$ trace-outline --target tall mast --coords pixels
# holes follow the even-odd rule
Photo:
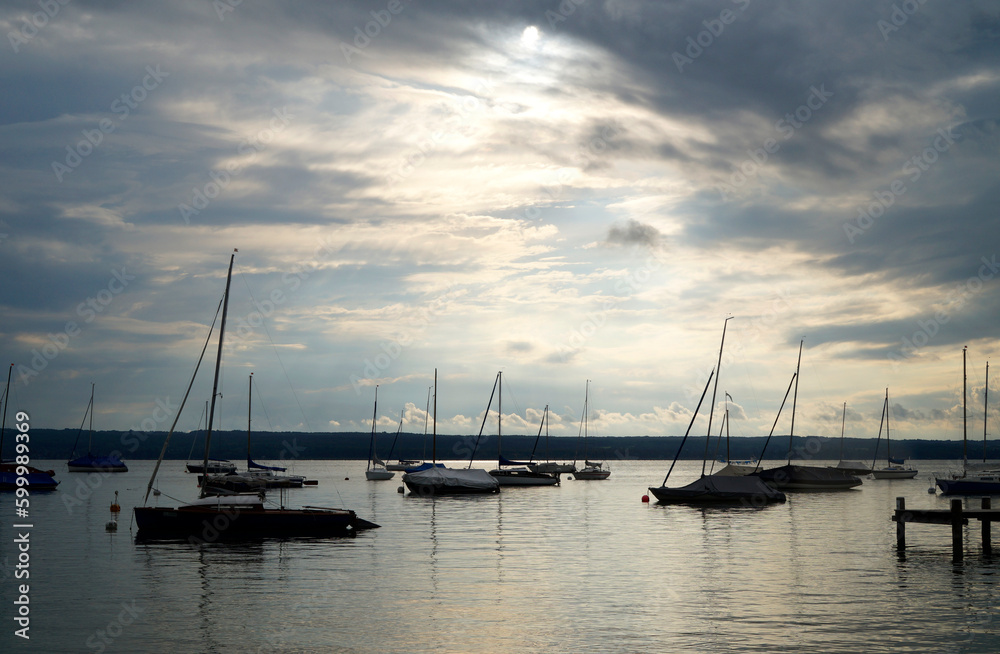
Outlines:
[[[232,271],[236,250],[234,250],[229,265],[223,303],[223,307],[216,363],[210,407],[208,428],[206,432],[205,449],[203,464],[203,481],[201,494],[204,498],[208,479],[208,464],[215,405],[216,401],[224,338]]]
[[[966,387],[966,357],[967,345],[963,349],[963,466],[967,461],[967,432]]]
[[[370,442],[370,449],[366,471],[371,469],[373,456],[375,455],[376,415],[377,417],[377,397],[378,385],[375,386],[375,396],[373,412],[372,426],[372,430]]]
[[[791,464],[792,448],[794,432],[795,413],[797,400],[797,392],[800,370],[801,356],[804,340],[800,340],[800,346],[797,363],[795,377],[793,397],[793,401],[790,430],[788,460],[789,465]]]
[[[705,452],[703,458],[702,476],[705,476],[706,460],[707,460],[709,444],[711,437],[711,429],[712,421],[716,399],[716,394],[718,382],[721,370],[721,360],[723,351],[727,322],[734,317],[729,315],[724,322],[724,328],[720,348],[712,396],[708,420],[708,429],[706,437],[706,443]]]
[[[844,459],[844,435],[846,420],[846,401],[843,405],[842,420],[842,426],[840,456],[841,461],[845,460]]]
[[[889,430],[890,414],[888,395],[888,388],[886,388],[885,397],[885,420],[886,426],[887,448],[887,466],[892,466],[891,447],[891,442]]]
[[[88,457],[92,456],[91,455],[92,447],[92,439],[93,429],[92,425],[93,421],[94,403],[94,389],[96,383],[92,382],[92,394],[90,400],[89,432],[88,441]]]
[[[433,416],[433,426],[432,449],[432,462],[436,464],[436,411],[437,389],[437,370],[435,367],[434,376],[434,386],[433,407],[434,411]]]
[[[7,409],[9,402],[9,389],[12,370],[14,364],[11,362],[8,373],[8,377],[3,399],[3,413],[2,422],[0,422],[0,462],[2,462],[2,451],[3,437],[5,430],[5,425]]]
[[[986,367],[986,379],[984,391],[984,434],[983,457],[983,461],[985,464],[987,457],[987,444],[986,440],[987,436],[988,400],[989,364],[987,360]]]
[[[252,377],[253,373],[251,372],[249,376],[248,389],[248,405],[247,438],[247,448],[248,470],[249,468],[249,462],[251,459],[250,453],[251,437],[251,417],[252,395]]]
[[[501,442],[502,402],[502,371],[498,371],[497,381],[498,385],[498,453],[502,453]]]

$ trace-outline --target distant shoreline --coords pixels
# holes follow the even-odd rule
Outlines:
[[[527,460],[535,447],[534,460],[581,460],[585,458],[607,460],[654,460],[671,459],[676,455],[682,436],[589,436],[584,454],[583,443],[574,435],[537,440],[535,435],[503,435],[504,457],[516,460]],[[262,432],[252,434],[251,453],[256,460],[364,460],[368,459],[370,432]],[[876,438],[843,438],[843,457],[840,437],[794,436],[793,460],[848,460],[871,462],[875,454]],[[127,460],[158,459],[167,432],[95,431],[93,437],[94,454],[118,453]],[[31,433],[32,456],[38,459],[69,459],[75,442],[77,454],[86,453],[86,437],[79,439],[77,429],[33,429]],[[443,460],[468,460],[475,449],[475,460],[496,460],[497,453],[496,435],[483,435],[476,445],[476,435],[439,435],[437,439],[437,458]],[[891,444],[893,457],[915,460],[962,460],[962,440],[894,439]],[[378,434],[378,455],[385,459],[422,459],[431,457],[431,435],[400,433],[395,450],[389,453],[396,433],[382,432]],[[242,461],[247,455],[246,431],[213,431],[211,457]],[[203,456],[203,432],[174,432],[164,458],[176,460],[199,459]],[[729,442],[729,459],[740,460],[760,457],[766,436],[733,437]],[[705,436],[691,436],[679,458],[683,460],[701,460],[706,452]],[[772,460],[788,458],[788,438],[786,434],[772,437],[763,458]],[[713,438],[708,447],[708,459],[726,457],[726,442]],[[983,442],[970,440],[967,447],[969,461],[983,460]],[[987,442],[987,460],[1000,460],[1000,442]],[[6,430],[4,452],[9,456],[13,451],[13,430]],[[879,461],[886,461],[885,439],[879,445]]]

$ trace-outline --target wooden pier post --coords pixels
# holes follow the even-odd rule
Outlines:
[[[957,560],[962,559],[964,554],[963,550],[962,535],[963,518],[962,514],[963,510],[961,499],[952,499],[950,508],[951,512],[952,543],[953,553],[953,558]]]
[[[982,519],[981,522],[982,544],[983,552],[988,555],[992,553],[991,534],[991,521],[987,519]],[[991,510],[991,499],[988,497],[983,497],[981,501],[981,508],[984,510]]]
[[[904,551],[906,546],[905,539],[905,521],[903,518],[905,510],[905,497],[896,497],[896,530],[897,550]]]

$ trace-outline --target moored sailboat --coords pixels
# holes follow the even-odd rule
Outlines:
[[[872,468],[859,461],[848,461],[844,459],[844,440],[846,420],[846,402],[844,401],[842,413],[842,430],[840,442],[840,459],[837,465],[831,468],[853,475],[866,475],[872,472]]]
[[[833,468],[792,464],[791,459],[793,448],[794,431],[798,382],[800,374],[801,354],[804,341],[800,341],[800,346],[796,369],[793,376],[794,388],[789,444],[788,461],[786,465],[766,470],[759,470],[753,474],[757,476],[768,485],[780,490],[791,491],[828,491],[847,490],[862,484],[862,480],[855,475]]]
[[[55,472],[51,470],[44,471],[29,465],[18,464],[16,460],[3,462],[2,455],[7,409],[9,402],[9,394],[11,374],[14,364],[10,363],[7,382],[2,399],[3,410],[0,425],[0,490],[15,490],[19,488],[26,488],[30,490],[55,490],[60,482],[54,479]],[[15,437],[16,443],[28,443],[27,425],[23,421],[27,420],[27,414],[19,411],[14,416],[24,426],[16,431],[20,432]]]
[[[986,437],[987,437],[989,365],[986,366],[986,380],[984,396],[984,439],[983,462],[979,464],[969,464],[967,454],[967,406],[966,347],[963,351],[963,467],[962,474],[936,478],[935,482],[944,495],[1000,495],[1000,464],[986,463]]]
[[[667,483],[692,428],[708,389],[714,378],[716,383],[713,389],[712,406],[714,403],[726,332],[729,316],[725,319],[717,366],[711,372],[684,436],[660,487],[649,487],[649,491],[663,504],[716,504],[739,503],[749,506],[754,506],[785,501],[787,497],[783,493],[768,486],[755,476],[742,474],[705,474],[705,470],[712,418],[711,407],[708,420],[708,432],[701,476],[696,480],[682,487],[668,487]]]
[[[317,507],[287,508],[267,508],[261,495],[207,497],[203,486],[200,498],[192,503],[171,508],[145,506],[174,429],[194,382],[193,376],[166,438],[148,484],[143,506],[134,508],[134,517],[140,536],[184,538],[198,542],[233,537],[259,536],[272,537],[350,535],[359,530],[380,526],[357,516],[353,510]],[[230,259],[224,296],[221,302],[221,319],[212,398],[203,461],[204,468],[208,467],[211,439],[211,427],[218,387],[234,255]],[[195,369],[195,377],[211,338],[211,328]]]
[[[370,441],[370,450],[368,463],[365,474],[367,480],[391,480],[394,476],[394,472],[387,470],[385,462],[378,458],[376,444],[376,427],[378,384],[375,387],[375,397],[372,422],[372,429]]]
[[[490,471],[489,474],[496,479],[500,486],[551,486],[559,484],[559,475],[532,470],[529,466],[529,462],[516,461],[505,458],[502,453],[502,372],[498,372],[495,385],[498,397],[498,468]],[[487,416],[490,410],[487,406]]]
[[[430,496],[460,494],[482,494],[499,492],[500,486],[496,479],[483,469],[474,469],[470,467],[466,469],[449,468],[436,462],[436,429],[437,369],[434,371],[434,398],[432,452],[432,462],[423,464],[419,469],[403,473],[402,480],[412,495]]]
[[[875,452],[875,460],[873,460],[872,469],[871,473],[874,479],[884,480],[887,479],[912,479],[918,474],[917,470],[904,466],[904,461],[901,459],[895,459],[891,456],[891,452],[889,430],[889,410],[888,389],[886,389],[882,420],[885,425],[885,429],[887,445],[887,466],[880,469],[875,469],[875,461],[877,460],[878,446],[882,429],[882,422],[880,422],[879,436],[877,438]]]
[[[88,440],[88,447],[87,454],[77,458],[72,458],[75,453],[75,447],[70,459],[67,463],[69,472],[127,472],[128,468],[118,455],[114,453],[104,456],[92,455],[93,425],[94,391],[95,384],[92,383],[92,391],[89,403],[84,416],[84,422],[90,417]],[[82,422],[77,437],[78,442],[83,426]]]
[[[584,452],[584,466],[574,472],[574,478],[577,480],[603,480],[610,477],[611,471],[605,466],[604,462],[594,462],[587,459],[588,449],[589,393],[589,378],[586,382],[584,407],[581,422],[581,429],[583,434]]]

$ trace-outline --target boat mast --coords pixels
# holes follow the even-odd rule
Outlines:
[[[5,425],[7,409],[9,402],[9,390],[11,374],[14,364],[11,362],[8,373],[8,377],[3,399],[3,411],[2,422],[0,422],[0,462],[2,462],[2,451],[3,437],[5,430]]]
[[[876,443],[875,452],[871,468],[874,471],[877,464],[877,454],[883,426],[885,424],[887,411],[887,391],[886,393],[886,399],[883,404],[883,411],[880,420],[880,425]]]
[[[967,345],[963,349],[963,467],[967,462],[967,413],[966,404],[967,400],[966,385],[966,357]]]
[[[92,438],[93,430],[92,426],[93,420],[94,391],[95,384],[96,383],[92,382],[92,394],[90,400],[89,432],[88,439],[88,457],[93,456],[91,455],[92,449]]]
[[[986,379],[984,391],[984,428],[983,461],[985,464],[987,457],[987,428],[988,406],[988,382],[989,364],[987,360],[986,367]]]
[[[791,465],[792,448],[794,433],[795,412],[796,408],[798,383],[800,371],[801,356],[804,339],[800,341],[800,346],[797,363],[794,384],[793,401],[790,430],[788,458],[788,464]]]
[[[885,399],[885,420],[887,443],[887,466],[892,466],[891,447],[891,442],[889,430],[890,415],[888,395],[888,388],[886,388]]]
[[[721,373],[721,360],[723,351],[726,329],[728,321],[734,317],[730,315],[725,319],[717,366],[716,369],[715,382],[713,386],[713,393],[710,406],[707,431],[705,452],[703,458],[702,476],[705,476],[706,463],[708,455],[709,443],[711,439],[711,429],[712,421],[716,399],[716,394],[719,377]]]
[[[208,464],[210,448],[210,444],[220,369],[223,349],[225,328],[227,315],[232,270],[235,256],[235,249],[229,265],[223,303],[222,317],[220,325],[220,334],[218,346],[216,363],[210,407],[208,428],[206,434],[206,441],[203,462],[203,480],[201,496],[205,498],[208,479]]]
[[[498,389],[498,458],[502,451],[501,442],[502,437],[501,434],[502,410],[502,371],[498,371],[497,379]]]
[[[248,406],[247,439],[247,449],[248,469],[249,471],[249,463],[251,460],[250,450],[251,440],[251,417],[252,395],[252,379],[253,373],[251,372],[249,376],[248,389]]]
[[[844,435],[846,420],[846,401],[843,405],[842,420],[842,426],[840,456],[841,461],[845,460],[844,459]]]
[[[370,470],[372,465],[372,459],[375,453],[376,416],[377,414],[377,397],[378,385],[375,386],[375,396],[373,412],[372,426],[372,430],[370,442],[370,449],[366,471]]]
[[[433,418],[432,454],[432,463],[436,464],[436,411],[437,389],[437,370],[435,367],[434,374],[434,380],[433,411],[434,409]]]

